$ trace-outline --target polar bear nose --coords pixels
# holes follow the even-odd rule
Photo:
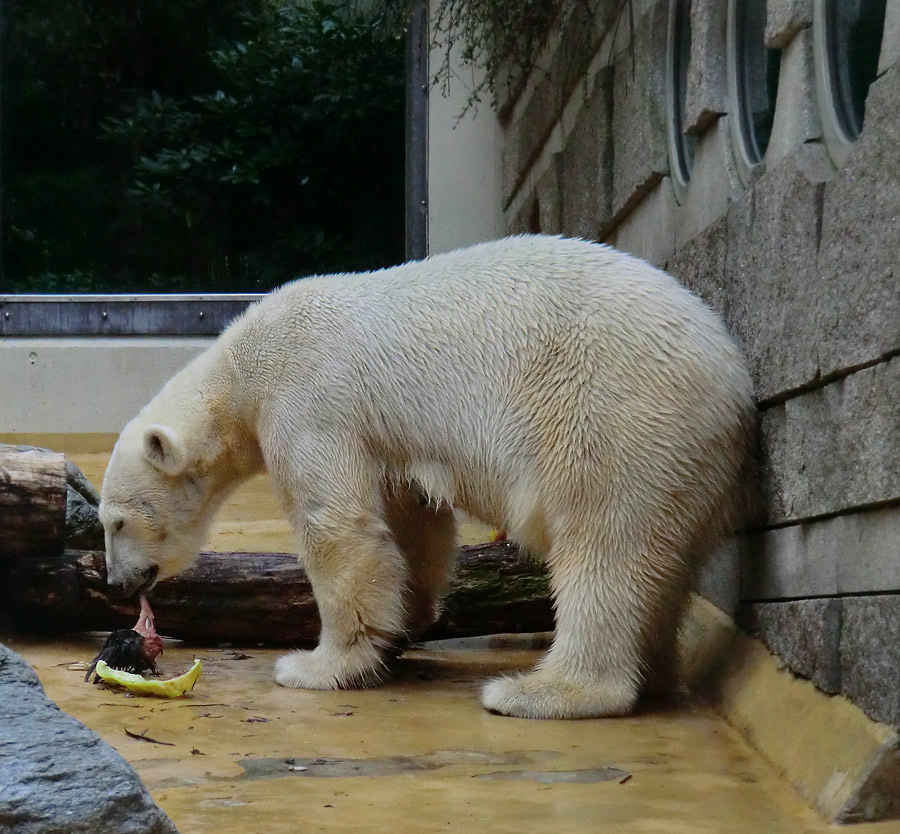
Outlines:
[[[155,583],[159,572],[159,567],[153,564],[141,571],[124,577],[117,577],[112,574],[108,575],[108,585],[111,595],[120,598],[129,598],[140,592],[149,591]]]

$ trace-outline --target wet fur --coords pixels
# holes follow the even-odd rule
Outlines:
[[[451,508],[459,508],[505,531],[549,566],[557,617],[554,645],[531,673],[488,681],[481,702],[496,712],[529,717],[583,717],[628,713],[644,687],[663,688],[674,657],[674,636],[698,559],[739,521],[742,472],[754,430],[752,387],[743,360],[716,315],[662,271],[602,245],[526,235],[371,274],[304,279],[272,293],[229,328],[211,349],[178,374],[121,435],[104,482],[102,508],[111,580],[134,586],[152,562],[162,578],[190,565],[216,508],[232,486],[265,466],[289,511],[324,623],[318,648],[282,657],[274,674],[281,685],[317,689],[368,685],[383,677],[385,656],[434,618],[456,547]]]

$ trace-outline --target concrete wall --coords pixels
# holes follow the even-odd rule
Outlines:
[[[878,77],[868,93],[863,131],[854,143],[837,148],[817,84],[816,2],[768,0],[765,42],[782,53],[772,136],[762,162],[748,166],[736,142],[735,98],[729,90],[728,3],[723,0],[693,0],[684,123],[695,138],[693,169],[686,185],[673,176],[667,97],[668,0],[633,0],[634,25],[602,19],[612,4],[599,3],[597,19],[562,28],[541,60],[554,71],[535,73],[526,87],[502,103],[502,204],[506,232],[539,231],[602,239],[668,269],[720,311],[748,357],[759,401],[766,514],[761,529],[735,539],[720,551],[700,583],[705,594],[755,632],[795,670],[829,692],[843,692],[874,717],[900,726],[900,286],[897,261],[900,222],[900,0],[889,0]],[[429,185],[433,196],[449,185],[435,169]],[[466,166],[465,148],[460,158],[444,160],[450,172]],[[456,214],[466,214],[469,200],[454,197]]]
[[[106,338],[0,338],[0,434],[23,433],[117,433],[152,397],[172,375],[209,344],[211,338],[145,338],[110,337]]]
[[[500,238],[504,233],[503,215],[500,204],[501,172],[501,127],[490,103],[483,103],[461,116],[478,81],[478,75],[462,70],[449,79],[447,90],[435,85],[430,89],[428,107],[428,181],[439,185],[428,190],[428,253],[433,254],[484,241]],[[439,43],[433,45],[430,57],[430,76],[435,74],[443,59],[444,46]],[[440,0],[431,0],[432,16]],[[455,46],[453,54],[458,66],[459,48]]]

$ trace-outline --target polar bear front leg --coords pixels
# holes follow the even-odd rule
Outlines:
[[[304,563],[316,599],[321,621],[319,645],[313,651],[296,651],[279,659],[275,668],[275,681],[285,687],[324,690],[364,687],[378,681],[385,674],[385,659],[395,645],[403,640],[404,625],[403,590],[406,583],[406,562],[393,540],[389,529],[374,507],[365,510],[357,506],[355,511],[348,514],[344,506],[320,512],[305,522]]]

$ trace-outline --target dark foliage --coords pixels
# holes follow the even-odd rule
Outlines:
[[[205,0],[43,0],[5,0],[3,42],[3,291],[261,291],[297,274],[376,267],[400,261],[403,249],[403,33],[400,12],[360,15],[327,1]]]

